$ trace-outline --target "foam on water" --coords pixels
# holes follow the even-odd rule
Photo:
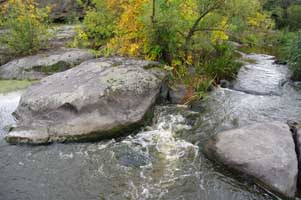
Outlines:
[[[19,90],[18,92],[14,92],[5,94],[0,94],[0,137],[3,137],[4,132],[4,128],[9,125],[12,125],[16,122],[11,114],[12,113],[13,113],[17,107],[21,97],[21,93]]]
[[[143,184],[135,185],[130,179],[128,184],[130,189],[129,194],[132,199],[143,200],[155,198],[160,199],[168,192],[168,187],[174,184],[181,176],[185,177],[185,174],[177,175],[177,171],[181,170],[180,162],[182,158],[189,158],[191,167],[193,167],[199,151],[197,146],[176,137],[176,132],[184,129],[189,131],[192,127],[186,124],[186,119],[180,114],[172,115],[174,114],[164,115],[161,113],[158,117],[158,122],[152,126],[153,130],[149,131],[141,132],[135,136],[128,138],[121,142],[130,146],[136,150],[145,153],[148,158],[160,157],[157,161],[153,159],[148,165],[141,166],[140,178],[143,180]],[[153,180],[152,176],[150,176],[158,167],[162,171],[159,180]],[[192,176],[190,174],[186,176]]]

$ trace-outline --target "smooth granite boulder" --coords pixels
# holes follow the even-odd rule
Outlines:
[[[52,74],[58,72],[64,71],[81,63],[84,61],[89,60],[94,58],[93,54],[87,50],[79,49],[59,49],[57,50],[51,50],[46,52],[31,56],[29,56],[13,60],[9,62],[4,65],[0,66],[0,79],[13,79],[22,80],[26,79],[31,80],[36,80]]]
[[[87,61],[76,67],[66,71],[52,75],[43,79],[38,83],[28,88],[22,96],[18,107],[14,114],[17,120],[17,125],[9,133],[6,137],[6,140],[11,143],[21,143],[42,144],[56,141],[60,142],[73,141],[89,141],[122,136],[136,129],[140,126],[149,118],[152,108],[156,101],[160,96],[162,89],[166,87],[167,74],[162,70],[158,68],[159,64],[155,62],[144,61],[118,57],[111,58],[103,58]]]
[[[295,197],[298,171],[298,165],[294,141],[292,134],[288,125],[280,122],[271,122],[269,123],[261,123],[250,125],[237,129],[221,132],[208,142],[205,148],[206,154],[211,158],[225,165],[229,168],[238,171],[255,179],[256,182],[276,193],[286,197]]]

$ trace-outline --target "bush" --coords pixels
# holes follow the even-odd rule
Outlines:
[[[269,35],[270,36],[266,39],[269,41],[270,48],[272,51],[268,52],[271,54],[277,57],[277,59],[284,61],[286,59],[287,49],[286,51],[286,46],[291,39],[295,36],[295,33],[291,32],[290,32],[288,28],[287,28],[280,31],[276,31]]]
[[[37,3],[33,0],[10,0],[5,11],[6,16],[3,22],[4,28],[8,29],[8,34],[0,38],[0,43],[7,48],[10,54],[17,55],[24,55],[31,54],[43,47],[49,39],[48,26],[48,14],[50,10],[49,8],[42,9],[38,7]]]
[[[284,51],[285,49],[286,58],[288,59],[290,67],[292,71],[292,77],[291,77],[293,81],[301,81],[301,32],[300,32],[298,33],[297,33],[290,38],[285,46]]]
[[[200,72],[205,75],[214,79],[218,82],[223,79],[227,80],[231,80],[235,78],[239,70],[242,65],[240,62],[236,61],[237,59],[236,54],[232,46],[228,44],[222,44],[220,45],[216,45],[215,47],[214,54],[211,59],[207,59],[207,61],[201,64],[199,67]]]
[[[113,0],[92,0],[90,7],[87,10],[86,15],[83,22],[84,27],[83,30],[78,30],[78,36],[75,42],[80,44],[84,43],[94,49],[98,49],[107,43],[109,39],[110,39],[115,35],[117,27],[117,21],[121,13],[123,1]]]

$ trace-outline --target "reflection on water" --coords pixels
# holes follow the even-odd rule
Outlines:
[[[17,146],[9,145],[0,138],[0,199],[15,200],[29,199],[33,200],[44,199],[48,200],[67,199],[80,200],[85,199],[128,200],[215,200],[219,199],[234,200],[258,199],[267,200],[275,198],[251,183],[233,178],[227,175],[226,171],[207,160],[202,153],[203,142],[211,135],[221,130],[247,124],[255,121],[299,119],[301,112],[300,94],[289,85],[278,86],[287,73],[284,66],[272,65],[271,57],[259,55],[251,55],[257,61],[257,65],[247,65],[249,71],[241,71],[235,89],[217,89],[210,95],[205,113],[195,113],[184,107],[170,106],[156,106],[154,123],[137,134],[122,139],[105,141],[94,143],[70,144],[55,144],[47,146]],[[4,96],[0,96],[0,129],[13,122],[13,118],[9,115],[16,107],[20,97],[18,92]],[[267,83],[254,80],[267,77],[274,77],[264,79]],[[257,75],[256,70],[264,71]],[[253,94],[259,90],[261,94]]]

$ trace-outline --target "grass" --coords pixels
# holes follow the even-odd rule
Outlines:
[[[242,58],[242,62],[243,61],[249,64],[255,64],[258,62],[254,59],[248,58]]]
[[[0,93],[6,93],[18,90],[24,89],[31,85],[33,83],[32,81],[24,80],[0,80]]]

